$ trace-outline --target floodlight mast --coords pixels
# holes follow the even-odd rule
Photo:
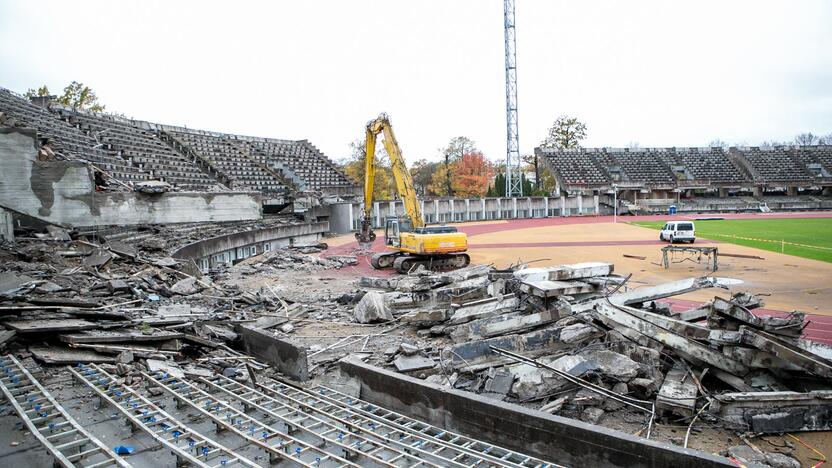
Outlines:
[[[522,196],[522,179],[521,160],[519,150],[517,95],[515,24],[515,0],[504,0],[504,29],[505,51],[506,99],[507,149],[506,160],[506,197]]]

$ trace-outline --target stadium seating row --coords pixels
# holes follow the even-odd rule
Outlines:
[[[598,148],[559,149],[536,148],[537,155],[545,159],[566,190],[609,187],[613,184],[626,184],[651,188],[672,188],[676,187],[762,185],[803,186],[832,183],[832,146],[784,146],[761,148],[754,147],[731,148],[727,151],[722,148],[639,148],[632,149]]]
[[[163,180],[182,190],[213,190],[224,184],[227,189],[283,193],[295,190],[323,190],[330,188],[349,188],[355,186],[333,162],[306,140],[295,141],[248,137],[160,125],[103,114],[93,114],[53,104],[46,108],[34,104],[27,99],[0,87],[0,112],[14,120],[17,125],[36,129],[42,143],[48,143],[53,150],[70,158],[83,160],[94,164],[121,181]]]

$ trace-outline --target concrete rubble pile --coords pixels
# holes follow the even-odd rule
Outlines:
[[[370,290],[355,308],[355,319],[361,322],[394,321],[414,327],[421,342],[386,350],[383,362],[401,372],[453,387],[596,424],[608,414],[622,411],[647,414],[667,420],[706,418],[727,428],[762,433],[832,430],[832,348],[800,338],[805,316],[798,311],[783,317],[768,317],[751,313],[763,305],[761,298],[744,293],[720,297],[693,309],[675,313],[663,299],[707,288],[723,288],[737,281],[715,277],[700,277],[629,290],[627,278],[613,274],[613,264],[595,262],[549,267],[499,270],[486,266],[473,266],[452,272],[435,274],[424,270],[399,278],[361,278],[361,286]]]
[[[32,365],[36,362],[48,365],[98,363],[136,385],[141,371],[161,369],[173,375],[211,375],[215,372],[231,377],[244,374],[247,368],[264,369],[268,366],[234,349],[240,342],[239,329],[243,325],[291,331],[291,320],[306,318],[311,310],[301,304],[278,296],[271,290],[252,291],[230,284],[216,282],[228,277],[230,269],[222,268],[205,275],[190,261],[179,260],[166,256],[166,245],[153,236],[133,242],[103,240],[100,236],[73,232],[50,226],[47,235],[18,239],[15,244],[0,244],[0,261],[4,265],[0,275],[0,352],[12,352]],[[299,269],[337,268],[350,263],[348,259],[326,260],[285,249],[280,251]],[[261,263],[278,261],[277,253]]]

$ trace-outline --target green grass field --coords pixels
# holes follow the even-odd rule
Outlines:
[[[828,262],[832,262],[832,218],[792,218],[790,219],[765,219],[696,221],[696,237],[709,239],[777,252]],[[660,230],[665,222],[634,222],[629,224]]]

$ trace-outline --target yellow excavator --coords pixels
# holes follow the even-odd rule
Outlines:
[[[372,216],[375,163],[375,148],[378,135],[383,133],[383,144],[390,158],[392,170],[398,192],[403,202],[406,214],[405,218],[392,217],[385,220],[384,240],[387,251],[374,254],[371,259],[372,266],[377,269],[392,268],[401,273],[406,273],[418,265],[423,265],[430,270],[445,270],[465,267],[471,262],[467,252],[467,236],[451,226],[425,226],[414,185],[393,132],[389,117],[383,113],[379,117],[369,122],[366,127],[365,179],[364,188],[364,213],[360,228],[355,235],[362,248],[368,249],[377,236],[372,228]]]

